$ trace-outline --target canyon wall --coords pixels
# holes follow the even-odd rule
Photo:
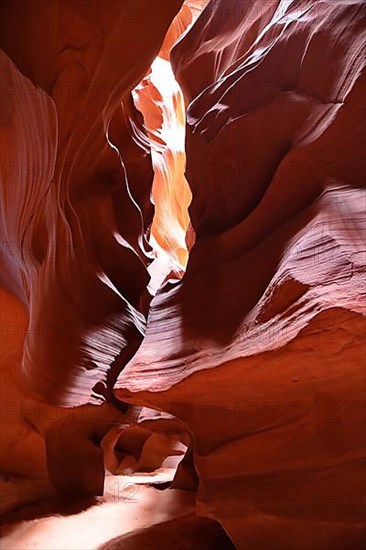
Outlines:
[[[3,361],[2,372],[6,435],[1,471],[43,481],[46,493],[68,481],[79,493],[100,494],[103,489],[103,449],[110,469],[119,471],[113,449],[126,425],[144,421],[146,429],[174,434],[191,447],[174,483],[197,491],[197,513],[220,522],[237,548],[296,550],[361,548],[363,531],[365,412],[365,161],[365,77],[366,5],[360,0],[247,0],[186,0],[167,0],[44,2],[40,0],[2,1],[1,48],[2,101],[0,126],[2,255],[1,286]],[[186,109],[186,149],[167,147],[170,120],[162,94],[148,71],[159,51],[164,64],[170,60],[181,91],[175,88],[176,127],[183,126],[183,101]],[[156,263],[162,285],[149,294],[151,266],[157,255],[154,243],[170,257],[172,272]],[[140,441],[135,463],[143,467],[145,435],[135,429],[126,445]],[[13,465],[8,451],[16,444],[17,465]],[[9,508],[19,499],[16,491],[11,496]],[[69,445],[67,462],[63,459],[66,440]],[[155,227],[151,192],[156,203]],[[191,197],[188,221],[185,209]],[[176,224],[173,234],[165,225]]]
[[[186,176],[194,196],[189,211],[196,238],[182,283],[165,286],[152,301],[145,340],[116,383],[119,398],[167,410],[185,422],[193,435],[194,461],[199,476],[198,513],[220,520],[238,548],[334,549],[359,548],[362,540],[363,464],[364,459],[365,269],[364,243],[365,227],[365,58],[365,3],[324,1],[254,2],[211,0],[199,19],[174,48],[170,58],[187,103]]]
[[[60,488],[65,485],[76,493],[99,494],[103,491],[103,454],[97,445],[111,426],[123,418],[126,407],[113,398],[112,389],[116,376],[138,347],[144,335],[148,300],[146,288],[150,278],[147,268],[153,257],[148,240],[154,212],[150,197],[154,177],[150,143],[141,113],[135,107],[130,93],[148,71],[162,44],[167,30],[184,0],[157,0],[81,2],[32,0],[1,2],[1,118],[0,133],[1,181],[1,377],[2,403],[1,506],[6,510],[27,501],[52,494],[49,478]],[[19,476],[30,476],[28,484]]]
[[[1,143],[3,166],[2,204],[4,228],[5,265],[3,271],[4,284],[29,306],[30,320],[24,346],[22,381],[36,398],[47,401],[51,394],[53,404],[72,406],[88,403],[100,403],[109,367],[120,355],[132,353],[144,332],[145,318],[140,303],[149,280],[147,269],[149,247],[145,237],[152,220],[152,207],[149,199],[153,177],[149,143],[142,127],[142,119],[128,95],[145,74],[159,50],[169,25],[181,6],[182,0],[141,1],[130,3],[111,1],[92,4],[85,1],[73,4],[60,0],[51,6],[46,2],[30,0],[25,2],[2,2],[2,62],[4,99]]]

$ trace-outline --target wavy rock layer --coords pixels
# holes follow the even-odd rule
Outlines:
[[[1,472],[28,476],[29,486],[18,479],[1,478],[4,510],[33,499],[40,488],[48,498],[56,488],[68,496],[103,493],[105,469],[118,474],[171,465],[191,443],[173,486],[198,491],[197,513],[219,521],[238,548],[297,550],[361,548],[365,419],[364,387],[365,167],[365,4],[359,0],[271,0],[264,2],[237,0],[187,0],[179,13],[183,0],[87,1],[2,0],[1,5],[1,71],[3,98],[0,121],[2,252],[2,284],[19,299],[1,290],[4,394],[5,452],[1,457]],[[177,129],[183,134],[183,98],[177,87],[166,98],[151,74],[141,82],[159,51],[165,65],[171,60],[187,107],[186,136],[187,169],[182,143],[174,147],[169,140]],[[152,243],[169,255],[173,272],[149,306],[149,264],[154,257],[148,241],[152,233]],[[109,546],[155,542],[165,531],[175,545],[185,543],[172,523],[111,542]],[[206,525],[213,544],[229,544],[221,529],[188,516],[186,538],[202,536],[201,525]],[[117,398],[137,405],[125,413],[125,405],[111,406],[113,385]],[[24,392],[16,388],[13,374],[20,362]],[[180,283],[175,281],[182,273],[191,247],[187,270]],[[156,521],[173,517],[165,508]],[[14,446],[17,463],[13,465],[8,450]],[[192,194],[189,225],[185,210]],[[155,219],[150,197],[151,191],[156,201]],[[9,548],[25,544],[11,540]]]
[[[2,398],[1,509],[5,511],[30,501],[51,497],[54,493],[50,480],[58,491],[74,496],[103,494],[104,473],[103,452],[98,446],[112,426],[125,420],[125,406],[114,408],[104,401],[114,401],[111,392],[115,378],[141,342],[144,332],[149,274],[146,268],[153,257],[148,239],[154,212],[150,197],[154,177],[150,141],[141,114],[134,105],[131,92],[147,71],[160,48],[167,30],[184,0],[126,2],[121,1],[85,2],[24,0],[1,2],[1,39],[0,66],[2,93],[0,128],[1,187],[1,285],[12,292],[14,297],[1,288],[1,380]],[[171,444],[169,439],[164,444],[155,438],[148,448],[159,447],[161,453],[152,460],[163,461]],[[120,444],[118,450],[128,455],[131,448]],[[16,387],[20,378],[23,389]],[[151,465],[144,454],[144,464]],[[145,429],[145,440],[151,433]]]
[[[2,181],[2,219],[6,225],[3,238],[5,266],[3,284],[15,292],[29,307],[30,319],[25,341],[22,368],[22,379],[26,387],[36,398],[60,405],[74,406],[89,403],[101,403],[113,382],[106,375],[117,358],[122,369],[124,361],[133,354],[144,333],[145,319],[141,300],[149,280],[147,269],[150,251],[144,236],[152,220],[152,208],[149,200],[153,176],[149,143],[139,114],[128,95],[144,75],[158,52],[170,24],[184,0],[141,0],[131,3],[116,1],[89,3],[84,1],[73,4],[60,0],[51,4],[38,0],[2,1],[1,46],[5,50],[0,63],[5,90],[1,129]]]
[[[365,266],[364,245],[365,223],[365,124],[365,3],[358,1],[310,1],[306,0],[255,2],[212,0],[170,55],[187,103],[187,177],[193,196],[189,214],[197,236],[182,283],[165,285],[151,303],[145,340],[118,379],[115,392],[121,399],[170,412],[186,423],[194,439],[194,461],[200,478],[198,512],[220,520],[238,548],[299,549],[322,548],[343,549],[362,547],[362,462],[364,458],[364,355]]]

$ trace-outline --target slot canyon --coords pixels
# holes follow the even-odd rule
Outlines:
[[[362,0],[0,0],[1,105],[0,110],[1,209],[0,292],[1,359],[0,548],[7,550],[359,550],[365,546],[366,344],[365,336],[366,280],[366,2]]]

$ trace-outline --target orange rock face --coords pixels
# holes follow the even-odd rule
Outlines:
[[[53,5],[57,13],[50,14],[48,2],[30,0],[26,2],[3,2],[2,63],[5,86],[1,144],[4,176],[2,203],[5,231],[4,242],[14,255],[5,250],[5,284],[17,291],[17,295],[29,304],[30,312],[29,330],[26,336],[22,370],[23,383],[38,398],[62,405],[77,405],[101,402],[102,396],[94,388],[98,382],[104,385],[111,364],[143,335],[145,321],[140,302],[149,280],[147,271],[148,247],[145,236],[152,219],[152,211],[149,199],[153,177],[149,144],[141,125],[141,117],[127,96],[144,75],[158,52],[170,23],[182,4],[182,0],[140,1],[127,5],[123,2],[96,2],[93,8],[86,0],[74,5],[60,0]],[[21,38],[14,41],[14,33]]]
[[[365,300],[364,288],[365,174],[364,152],[365,140],[365,67],[364,58],[365,6],[360,2],[230,2],[212,0],[195,24],[174,48],[170,58],[187,102],[186,176],[194,195],[188,212],[197,237],[182,283],[163,287],[151,304],[146,338],[117,381],[119,397],[171,412],[185,422],[193,433],[194,461],[199,475],[198,512],[220,520],[238,548],[358,548],[362,539],[364,424]]]
[[[218,521],[238,549],[283,550],[359,550],[364,539],[365,379],[365,157],[365,78],[366,6],[362,0],[266,0],[152,0],[89,2],[54,1],[52,10],[43,0],[2,1],[1,72],[4,92],[0,126],[2,241],[2,337],[5,342],[2,371],[6,435],[0,469],[41,480],[50,494],[70,483],[75,494],[102,494],[105,468],[111,474],[162,469],[189,448],[172,486],[197,492],[197,514]],[[143,540],[172,537],[171,547],[183,544],[173,523],[139,532],[111,543],[113,548],[141,546]],[[215,548],[231,547],[222,530],[189,516],[183,521],[190,545],[203,524]],[[8,449],[20,439],[17,467],[12,467]],[[40,417],[34,422],[20,404],[37,405]],[[5,510],[24,500],[14,493],[6,502]]]
[[[36,497],[41,481],[46,483],[37,496],[49,496],[48,474],[59,490],[65,485],[75,493],[98,494],[103,491],[103,454],[97,446],[111,425],[120,422],[126,407],[118,404],[112,411],[109,403],[96,407],[105,401],[117,404],[111,393],[116,375],[137,349],[145,331],[148,275],[147,266],[153,258],[148,238],[154,212],[150,197],[154,177],[150,144],[141,113],[134,107],[131,92],[146,73],[160,48],[169,25],[181,7],[182,0],[125,2],[117,1],[71,3],[67,0],[1,2],[1,73],[2,95],[0,137],[1,177],[1,284],[24,304],[25,308],[5,291],[1,295],[1,337],[4,350],[2,357],[2,421],[4,432],[1,471],[5,474],[32,476],[35,482],[26,488],[18,479],[1,487],[1,502],[5,509]],[[79,408],[62,410],[63,405]],[[22,390],[16,389],[16,381],[22,385]]]

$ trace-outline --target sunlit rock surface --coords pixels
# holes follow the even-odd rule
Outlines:
[[[141,300],[149,280],[146,267],[150,250],[144,237],[153,217],[149,199],[153,178],[149,147],[141,116],[128,99],[128,94],[144,75],[158,52],[170,23],[180,8],[182,0],[152,2],[144,0],[127,4],[123,2],[98,2],[92,14],[88,2],[81,2],[71,6],[62,0],[53,4],[57,14],[49,15],[47,2],[30,0],[25,2],[2,2],[2,68],[4,85],[4,100],[1,145],[3,177],[2,193],[5,257],[5,284],[13,290],[17,284],[17,295],[25,300],[31,312],[23,359],[22,378],[29,391],[38,398],[62,405],[77,405],[102,402],[101,390],[94,389],[97,382],[107,386],[107,372],[114,361],[142,338],[145,322]],[[16,250],[15,257],[8,253],[9,246]],[[16,203],[16,215],[11,215]]]
[[[194,494],[178,490],[162,491],[152,486],[147,486],[146,483],[159,483],[165,477],[161,474],[147,476],[143,479],[125,476],[107,476],[105,483],[104,497],[87,508],[73,509],[72,505],[60,507],[57,502],[45,505],[42,503],[35,505],[27,511],[21,511],[13,518],[17,519],[18,525],[8,524],[3,529],[1,544],[2,550],[17,550],[29,547],[39,550],[91,550],[103,548],[127,548],[126,543],[135,537],[135,531],[144,530],[176,518],[178,525],[187,514],[193,515],[195,505]],[[123,545],[112,542],[117,536],[124,539]],[[151,538],[148,532],[143,539],[148,545]],[[140,544],[128,547],[143,549],[140,536]],[[34,519],[28,520],[32,513]],[[224,537],[219,531],[218,536]]]
[[[194,194],[189,212],[197,238],[182,283],[163,287],[151,304],[145,340],[117,381],[119,397],[143,404],[168,411],[184,421],[194,433],[194,462],[199,475],[198,512],[220,520],[238,548],[359,548],[363,535],[364,388],[365,232],[365,123],[365,5],[361,2],[229,2],[212,0],[195,24],[174,48],[170,58],[187,102],[187,179]]]
[[[191,192],[184,174],[186,165],[185,144],[185,115],[183,95],[175,79],[170,63],[161,58],[160,53],[158,58],[154,61],[151,72],[136,89],[136,105],[143,115],[150,139],[152,159],[155,173],[152,191],[152,197],[155,207],[154,218],[151,230],[151,236],[154,249],[158,259],[171,264],[171,268],[178,276],[183,274],[187,263],[188,255],[186,236],[189,224],[188,207],[191,201]]]
[[[296,550],[357,550],[362,547],[363,529],[365,434],[365,161],[365,4],[360,0],[268,0],[185,0],[157,0],[79,2],[32,0],[1,1],[1,59],[2,99],[0,123],[1,192],[1,397],[2,401],[1,508],[6,514],[3,548],[113,548],[231,548],[226,531],[237,548]],[[98,502],[81,513],[75,507],[76,499],[100,494]],[[46,501],[12,516],[10,510],[35,501]],[[140,491],[137,502],[130,502],[130,483]]]
[[[0,137],[1,177],[1,284],[5,290],[1,290],[2,390],[2,411],[1,502],[3,510],[52,494],[49,479],[62,493],[99,494],[103,491],[104,468],[102,451],[98,446],[112,425],[121,424],[126,408],[114,401],[111,391],[118,372],[134,353],[145,331],[148,275],[147,267],[153,256],[148,240],[154,212],[150,197],[154,177],[150,142],[141,114],[134,105],[131,92],[147,72],[161,46],[168,27],[180,8],[182,0],[125,3],[120,1],[70,3],[62,0],[50,4],[42,0],[1,2],[1,77],[2,93]],[[28,484],[15,476],[31,476]],[[77,409],[61,409],[66,405]]]

